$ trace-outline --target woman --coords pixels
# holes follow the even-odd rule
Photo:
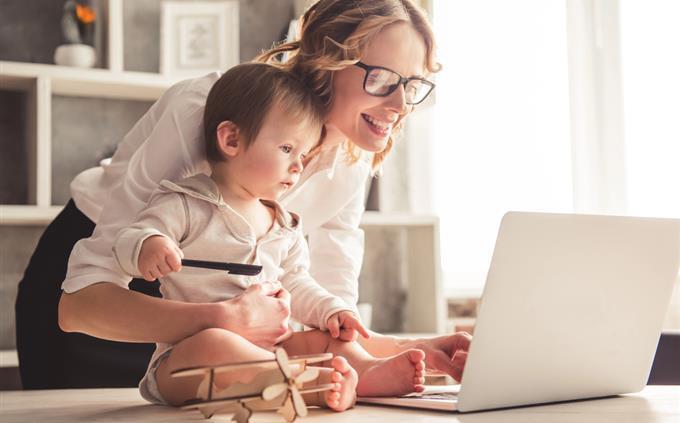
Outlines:
[[[212,74],[172,86],[123,139],[109,166],[85,171],[72,182],[73,200],[44,233],[21,283],[17,304],[17,338],[23,380],[70,379],[75,374],[87,374],[88,380],[123,375],[128,379],[106,385],[133,385],[145,371],[137,365],[135,375],[128,365],[112,366],[111,348],[136,348],[128,343],[175,342],[210,327],[226,328],[262,346],[272,346],[288,336],[289,296],[275,283],[250,287],[242,296],[221,303],[189,304],[156,298],[126,289],[126,280],[111,253],[112,240],[120,228],[130,223],[161,179],[176,179],[209,171],[203,149],[201,116],[208,91],[220,75]],[[304,79],[329,107],[325,135],[320,148],[309,156],[298,187],[281,200],[283,206],[300,214],[309,240],[313,278],[354,307],[358,298],[357,279],[363,255],[363,233],[358,228],[363,208],[365,180],[393,146],[392,135],[415,105],[427,96],[432,86],[423,76],[436,71],[433,34],[423,13],[409,0],[321,0],[307,11],[302,20],[300,41],[283,45],[262,55],[259,60],[273,61],[279,53],[288,52],[290,59],[280,65]],[[428,367],[440,369],[460,380],[470,339],[467,333],[422,340],[397,339],[376,334],[361,343],[374,356],[393,355],[410,347],[425,350]],[[82,335],[62,334],[52,323],[56,301],[45,310],[48,315],[35,318],[36,306],[29,303],[33,296],[57,292],[74,241],[59,307],[59,324],[65,332],[77,332],[124,343],[107,344]],[[26,344],[36,337],[51,344],[53,365]],[[84,353],[86,347],[104,351],[97,361],[97,353]],[[261,310],[280,309],[277,319]],[[50,327],[25,327],[27,321]],[[83,386],[83,379],[69,382],[70,386]],[[148,288],[139,280],[129,286]],[[109,376],[95,373],[111,369]],[[141,353],[132,351],[130,361]]]

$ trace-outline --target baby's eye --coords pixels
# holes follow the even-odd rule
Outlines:
[[[280,148],[283,152],[288,154],[289,153],[292,151],[292,146],[288,145],[282,145],[284,146],[280,146]]]

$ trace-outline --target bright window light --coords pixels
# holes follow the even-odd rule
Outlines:
[[[565,0],[435,0],[434,5],[434,22],[440,61],[444,67],[437,77],[433,158],[433,206],[441,221],[441,252],[445,286],[448,295],[479,295],[484,283],[501,217],[508,210],[573,212],[573,199],[569,121],[569,100]]]
[[[633,215],[680,217],[680,24],[680,2],[672,0],[621,0],[620,5],[621,29],[621,46],[627,179],[628,212]]]

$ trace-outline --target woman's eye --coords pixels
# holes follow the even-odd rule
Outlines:
[[[284,145],[279,148],[283,151],[283,152],[288,154],[289,153],[292,151],[292,147],[289,145]]]

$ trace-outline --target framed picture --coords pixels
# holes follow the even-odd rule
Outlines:
[[[239,63],[239,12],[237,0],[225,1],[166,1],[162,2],[161,25],[161,45],[160,72],[170,76],[199,76],[212,71],[224,71]]]

